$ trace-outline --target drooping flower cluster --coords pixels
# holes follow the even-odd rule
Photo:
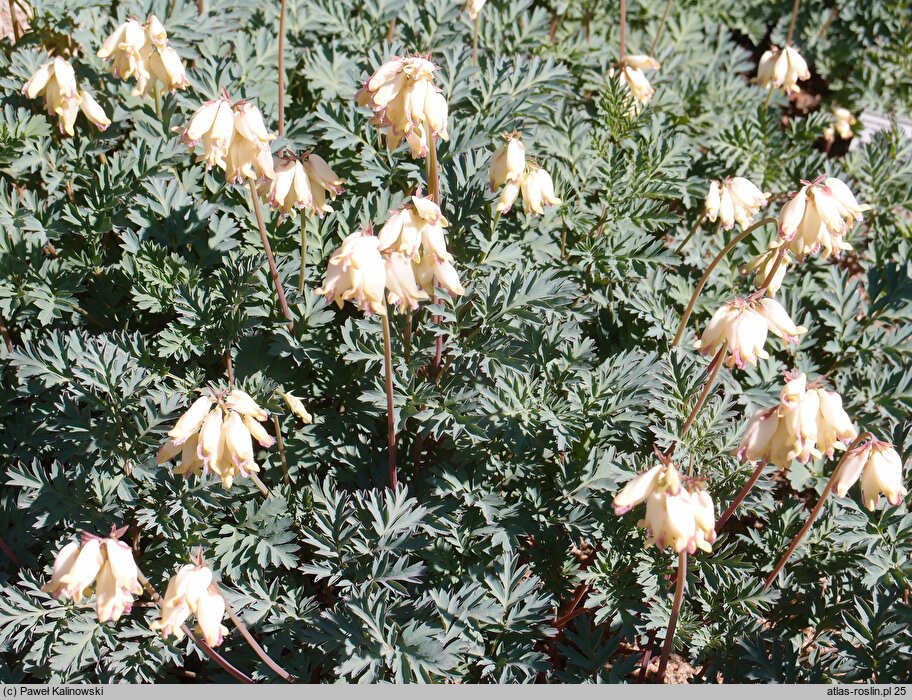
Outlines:
[[[129,613],[135,596],[142,592],[142,587],[138,580],[138,571],[130,546],[118,539],[122,531],[113,531],[110,538],[103,539],[85,533],[81,544],[71,542],[62,548],[55,559],[51,580],[42,587],[42,591],[49,593],[56,599],[68,598],[78,603],[95,582],[96,610],[99,622],[117,621],[125,611]]]
[[[218,399],[218,404],[213,408],[216,399],[207,395],[197,399],[168,433],[169,439],[158,451],[157,462],[162,464],[180,455],[180,464],[173,468],[173,473],[186,476],[215,473],[227,490],[237,477],[259,472],[259,466],[254,460],[253,439],[266,449],[272,447],[275,441],[260,424],[268,419],[268,412],[260,407],[249,394],[235,389]]]
[[[883,492],[891,506],[898,506],[908,493],[903,482],[903,466],[901,457],[890,443],[877,440],[872,440],[858,446],[846,455],[835,489],[839,496],[844,496],[855,482],[861,479],[862,501],[868,509],[874,511]]]
[[[489,168],[489,182],[492,192],[503,186],[496,210],[502,213],[509,212],[521,191],[525,213],[535,216],[543,214],[544,208],[559,205],[563,202],[555,195],[553,182],[549,173],[536,164],[526,160],[524,147],[520,140],[522,135],[515,131],[511,134],[503,134],[504,144],[493,154]]]
[[[742,177],[732,177],[721,182],[715,180],[711,181],[709,190],[705,200],[705,215],[709,221],[714,222],[718,219],[723,229],[728,230],[732,229],[736,221],[742,229],[748,228],[753,222],[753,216],[767,203],[770,193],[763,192],[747,179]]]
[[[788,267],[796,261],[801,261],[809,254],[821,253],[821,258],[826,259],[831,255],[838,257],[842,251],[852,249],[844,239],[851,221],[861,220],[863,212],[869,209],[869,205],[860,205],[848,187],[839,179],[821,177],[813,182],[804,182],[804,186],[782,207],[779,217],[779,236],[771,242],[767,249],[741,268],[742,273],[755,273],[755,284],[759,288],[772,270],[777,258],[781,255],[781,260],[767,288],[767,293],[771,296],[778,292]]]
[[[160,630],[164,638],[171,636],[180,641],[185,636],[182,628],[191,614],[197,617],[197,633],[202,635],[209,646],[216,647],[220,645],[228,631],[222,623],[226,608],[225,600],[212,584],[213,580],[212,570],[202,564],[188,564],[181,567],[177,574],[169,580],[161,609],[161,618],[150,625],[153,630]]]
[[[837,178],[821,176],[812,182],[804,181],[803,186],[782,208],[779,218],[779,237],[800,262],[809,254],[822,251],[822,258],[826,259],[832,254],[838,256],[842,250],[851,250],[851,246],[843,240],[852,221],[861,221],[863,212],[868,210],[871,206],[859,204],[848,186]]]
[[[771,84],[776,87],[784,89],[788,94],[800,92],[800,88],[797,84],[799,80],[806,80],[810,78],[810,72],[806,62],[794,47],[788,46],[782,49],[773,46],[762,55],[758,66],[757,83],[762,87],[767,87]]]
[[[267,130],[259,109],[251,102],[241,100],[232,104],[226,93],[218,99],[206,102],[193,115],[179,138],[192,149],[201,141],[203,146],[203,153],[197,160],[206,164],[208,170],[216,165],[225,170],[226,182],[241,182],[249,178],[256,180],[265,177],[274,180],[273,159],[269,144],[276,136]]]
[[[819,388],[809,388],[805,373],[786,373],[786,381],[780,393],[780,403],[774,407],[757,412],[749,421],[737,453],[738,458],[742,461],[762,460],[782,468],[788,468],[794,459],[804,464],[823,455],[833,458],[835,450],[844,450],[848,442],[857,437],[857,431],[842,406],[842,399],[838,393]]]
[[[132,18],[119,25],[106,40],[97,54],[99,58],[113,61],[114,74],[124,80],[134,78],[137,84],[133,91],[133,95],[146,95],[154,81],[161,83],[165,90],[172,91],[186,88],[189,84],[183,62],[175,50],[168,45],[167,33],[164,27],[155,15],[150,15],[145,25],[141,25],[138,20]]]
[[[79,89],[74,71],[71,64],[63,58],[55,57],[52,61],[42,64],[23,86],[22,93],[32,100],[43,94],[47,113],[58,115],[60,132],[73,137],[75,121],[80,111],[103,132],[111,123],[103,109],[89,92]]]
[[[297,209],[304,209],[322,218],[325,214],[332,211],[332,207],[327,203],[327,194],[332,201],[343,191],[343,182],[330,167],[323,158],[308,151],[298,156],[279,156],[274,159],[274,177],[270,183],[263,185],[261,193],[265,195],[267,202],[278,211],[295,216]]]
[[[440,89],[434,83],[434,72],[437,67],[429,60],[429,56],[416,55],[408,57],[396,57],[380,66],[356,94],[358,104],[369,107],[374,115],[370,123],[385,131],[387,144],[390,149],[396,149],[404,138],[407,142],[413,158],[425,158],[433,144],[431,139],[448,139],[447,127],[448,105]]]
[[[850,140],[853,136],[853,131],[852,126],[858,122],[848,109],[833,105],[830,110],[833,118],[833,123],[824,129],[824,138],[829,144],[834,142],[837,134],[842,140]]]
[[[716,538],[714,504],[708,491],[695,481],[687,480],[688,484],[682,484],[682,478],[673,464],[656,466],[632,479],[613,500],[613,507],[617,516],[627,512],[640,503],[646,502],[646,517],[637,524],[647,529],[648,545],[654,544],[659,548],[671,547],[677,552],[686,551],[692,555],[698,548],[709,553]]]
[[[400,307],[417,308],[419,302],[428,299],[438,284],[457,296],[465,293],[452,262],[453,258],[446,248],[444,229],[448,224],[438,205],[418,192],[412,196],[410,203],[392,212],[377,237],[369,230],[363,229],[348,236],[330,259],[323,286],[315,291],[342,307],[345,301],[350,301],[367,314],[376,313],[385,316],[384,290],[388,302]]]
[[[787,343],[796,343],[799,336],[808,330],[804,327],[795,325],[782,305],[770,298],[756,299],[751,298],[745,299],[737,298],[721,306],[713,316],[700,339],[696,341],[694,346],[706,355],[714,354],[724,341],[728,342],[726,366],[743,368],[747,364],[756,367],[758,359],[766,359],[768,355],[764,348],[769,331]]]
[[[434,292],[435,284],[439,284],[453,295],[462,295],[465,291],[459,279],[458,273],[452,263],[453,257],[447,250],[444,230],[449,224],[436,203],[428,197],[423,197],[419,192],[411,197],[411,203],[392,213],[379,232],[379,250],[385,254],[389,303],[416,307],[419,299],[426,298]],[[416,281],[422,293],[414,295]]]
[[[636,101],[644,105],[650,103],[655,91],[649,82],[643,70],[656,70],[660,69],[660,64],[655,58],[644,55],[627,55],[620,64],[619,71],[619,81],[627,86]],[[609,72],[610,76],[614,75],[614,68]]]

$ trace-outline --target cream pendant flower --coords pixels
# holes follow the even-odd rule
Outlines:
[[[103,539],[85,533],[81,545],[71,542],[60,551],[55,560],[52,579],[41,588],[56,598],[69,598],[79,603],[90,587],[95,583],[96,611],[99,622],[117,621],[125,612],[129,612],[135,596],[143,591],[138,579],[138,571],[130,547],[119,539],[126,529],[112,531],[110,538]]]
[[[308,151],[297,157],[293,156],[274,157],[274,167],[275,177],[261,190],[269,204],[278,211],[295,216],[298,209],[303,209],[321,218],[333,208],[326,202],[327,194],[332,201],[343,192],[342,181],[322,158]]]
[[[22,93],[31,99],[43,95],[47,112],[58,116],[60,132],[73,137],[76,118],[81,110],[88,120],[103,132],[111,123],[103,109],[89,92],[79,89],[74,71],[70,63],[57,56],[50,62],[41,65],[22,88]]]
[[[226,182],[239,183],[247,179],[257,180],[263,178],[274,179],[273,159],[269,144],[275,137],[266,127],[259,109],[249,101],[241,100],[232,104],[226,92],[218,99],[204,103],[193,115],[181,134],[180,140],[192,150],[202,141],[203,153],[197,160],[206,163],[207,169],[217,166],[225,170]]]
[[[350,301],[367,314],[375,313],[381,315],[387,314],[384,296],[386,280],[386,272],[384,260],[380,252],[380,241],[371,231],[363,229],[348,236],[337,251],[330,257],[323,285],[316,290],[316,294],[325,295],[328,301],[335,301],[340,309],[346,301]]]
[[[825,128],[824,133],[825,140],[829,143],[834,142],[837,134],[842,140],[850,140],[853,136],[853,127],[857,122],[856,118],[852,115],[850,111],[837,105],[833,105],[830,110],[833,120],[831,125]]]
[[[404,139],[408,139],[413,157],[426,157],[430,145],[428,138],[447,140],[448,107],[440,89],[434,84],[434,74],[437,68],[426,56],[415,55],[410,57],[397,57],[379,67],[355,96],[360,105],[370,107],[374,114],[373,123],[385,131],[388,148],[396,148]]]
[[[180,463],[172,471],[187,478],[191,476],[212,473],[218,476],[225,488],[230,488],[238,476],[248,477],[260,470],[254,455],[253,440],[266,448],[272,447],[275,441],[260,424],[269,418],[268,411],[260,407],[250,395],[238,388],[214,398],[204,397],[196,400],[169,433],[169,440],[158,450],[157,463],[163,464],[180,454]]]
[[[800,88],[797,84],[799,80],[808,80],[811,75],[806,62],[794,47],[788,46],[783,49],[773,46],[762,55],[758,66],[757,83],[762,87],[774,86],[785,90],[788,94],[800,92]]]
[[[655,466],[631,480],[615,497],[613,504],[616,515],[622,515],[641,503],[646,502],[646,517],[638,524],[647,530],[647,545],[654,544],[661,549],[670,547],[677,552],[686,551],[693,554],[698,548],[708,552],[716,538],[714,507],[710,495],[703,487],[688,478],[686,487],[681,476],[673,464]]]
[[[493,154],[489,168],[489,183],[492,192],[506,183],[513,181],[518,181],[525,172],[526,166],[525,149],[521,141],[521,133],[515,131],[509,134],[503,134],[504,144]]]
[[[777,406],[757,412],[749,421],[737,453],[738,458],[742,461],[762,460],[783,468],[788,468],[794,460],[805,463],[825,455],[831,458],[836,450],[844,450],[847,443],[857,437],[857,431],[842,406],[842,399],[837,393],[818,388],[809,388],[805,373],[786,373],[786,381],[780,393],[780,402]]]
[[[709,221],[714,222],[718,219],[723,229],[728,230],[732,229],[736,222],[743,229],[748,228],[753,222],[753,218],[760,209],[767,204],[770,193],[763,192],[747,179],[742,177],[734,177],[719,181],[711,181],[710,188],[705,201],[705,215]]]
[[[863,212],[869,210],[871,206],[859,204],[848,186],[837,178],[821,176],[812,182],[804,181],[804,185],[782,208],[779,218],[779,236],[800,262],[809,254],[820,252],[823,260],[832,255],[838,256],[843,250],[851,250],[851,246],[843,240],[852,221],[861,221]]]
[[[489,170],[489,183],[493,191],[502,186],[496,210],[501,213],[508,213],[522,192],[524,211],[531,216],[542,215],[546,207],[559,206],[563,201],[555,195],[553,180],[548,172],[535,163],[526,158],[525,149],[521,141],[519,131],[504,135],[505,144],[493,154]]]
[[[201,604],[204,608],[203,617],[208,622],[216,617],[217,612],[209,599],[213,594],[210,590],[213,580],[213,573],[208,567],[200,563],[183,565],[176,575],[169,580],[161,609],[161,618],[150,625],[151,629],[160,631],[165,638],[172,636],[178,640],[184,638],[183,626],[191,614],[197,614]],[[219,614],[219,630],[214,630],[214,624],[210,625],[209,634],[205,636],[210,646],[218,646],[223,635],[227,633],[227,629],[220,627],[221,618]]]
[[[713,355],[724,341],[728,341],[728,350],[730,354],[725,361],[726,366],[743,368],[746,364],[756,366],[758,360],[767,358],[768,354],[764,349],[768,333],[771,332],[779,337],[786,343],[796,343],[799,336],[808,330],[804,327],[795,325],[783,307],[774,299],[766,298],[761,300],[743,299],[736,299],[722,306],[713,316],[700,339],[695,342],[695,346],[704,354]]]
[[[138,20],[132,18],[119,25],[105,41],[102,47],[97,53],[99,58],[112,61],[115,75],[124,80],[134,78],[137,84],[133,91],[133,95],[146,95],[156,80],[167,90],[171,91],[186,88],[189,84],[183,62],[175,50],[168,45],[167,34],[164,27],[155,15],[150,15],[145,25],[141,25]]]
[[[844,496],[852,485],[861,478],[862,500],[866,507],[872,511],[876,508],[882,492],[892,506],[899,506],[908,492],[904,484],[902,459],[891,444],[876,439],[855,448],[847,455],[835,488],[838,496]]]

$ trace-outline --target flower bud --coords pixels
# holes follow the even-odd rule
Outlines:
[[[388,292],[388,302],[397,306],[401,305],[411,309],[418,309],[419,301],[429,299],[428,294],[419,288],[416,281],[411,259],[395,250],[384,255],[386,268],[386,285]]]
[[[254,462],[254,456],[251,435],[245,424],[241,414],[234,411],[229,411],[222,428],[225,438],[225,446],[232,463],[243,475],[249,468],[252,472],[258,470],[250,467]]]
[[[286,402],[290,410],[298,416],[304,424],[311,424],[313,421],[312,417],[306,409],[304,405],[299,398],[295,397],[291,392],[284,392],[280,394]]]
[[[556,197],[554,193],[553,182],[550,175],[542,168],[530,164],[521,181],[524,208],[527,214],[540,215],[544,213],[544,205],[549,207],[561,204],[562,200]]]
[[[81,91],[80,96],[80,109],[90,122],[94,123],[102,132],[111,124],[111,120],[107,117],[103,109],[87,91]]]
[[[820,410],[817,419],[817,438],[819,451],[830,458],[834,457],[834,449],[844,450],[847,442],[855,439],[858,433],[848,415],[843,408],[842,400],[839,394],[822,389],[817,389]]]
[[[210,412],[204,420],[200,429],[197,451],[197,457],[201,460],[204,471],[216,471],[222,452],[222,428],[223,420],[221,408],[217,407]]]
[[[249,415],[243,415],[243,421],[252,438],[256,440],[263,448],[271,448],[275,443],[275,438],[268,434],[263,426],[259,422]]]

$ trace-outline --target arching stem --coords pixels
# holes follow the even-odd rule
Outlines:
[[[679,563],[677,573],[677,580],[672,608],[658,668],[658,676],[664,682],[667,665],[674,643],[674,635],[683,599],[684,590],[686,585],[687,561],[687,551],[679,553]]]
[[[796,24],[797,16],[800,4],[800,0],[794,0],[789,27],[785,43],[786,47],[791,44]]]
[[[478,45],[480,26],[480,20],[481,18],[480,13],[476,17],[473,24],[472,51],[472,66],[478,66]]]
[[[767,464],[766,460],[761,460],[745,484],[727,509],[716,523],[716,531],[721,532],[728,520],[750,491],[761,475]]]
[[[395,490],[398,485],[396,447],[395,413],[393,387],[391,337],[389,319],[389,310],[382,317],[382,322],[384,345],[385,382],[387,401],[387,416],[389,459],[389,473],[390,489]]]
[[[776,223],[777,219],[773,217],[767,217],[753,224],[731,240],[720,252],[709,265],[699,280],[688,305],[684,312],[677,332],[672,342],[672,347],[677,346],[680,342],[697,300],[710,275],[715,268],[728,254],[735,247],[759,228],[770,223]]]
[[[675,250],[675,254],[680,254],[686,246],[701,228],[702,225],[706,218],[705,214],[699,217],[684,240],[679,245]]]
[[[648,55],[654,57],[656,48],[658,44],[660,37],[668,17],[673,1],[674,0],[667,0],[656,34],[650,47]]]
[[[241,621],[227,601],[225,599],[225,609],[230,619],[249,645],[265,664],[284,680],[288,682],[294,682],[294,677],[290,674],[269,656],[254,638],[244,623]],[[224,595],[219,593],[224,600]]]
[[[817,518],[822,510],[830,493],[834,488],[843,465],[848,455],[863,441],[874,437],[870,432],[862,432],[852,443],[842,455],[824,489],[818,501],[801,530],[793,539],[785,553],[766,580],[764,586],[764,590],[768,589],[781,571]]]
[[[288,322],[289,331],[293,333],[294,327],[292,314],[288,306],[266,230],[256,188],[256,184],[253,178],[249,178],[248,183],[252,200],[252,205],[261,237],[262,244],[267,258],[272,279],[282,312]]]
[[[681,438],[691,428],[699,412],[705,403],[714,384],[720,370],[724,363],[725,354],[728,348],[728,343],[726,339],[722,344],[710,364],[711,370],[703,389],[697,401],[681,429],[679,435]]]
[[[253,680],[235,667],[211,647],[203,640],[198,638],[189,627],[184,623],[181,628],[185,635],[191,639],[201,650],[234,678],[239,681],[246,684],[254,684]],[[137,577],[140,583],[155,601],[161,606],[164,602],[162,598],[142,572],[137,570]]]

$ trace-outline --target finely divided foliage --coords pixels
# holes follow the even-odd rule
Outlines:
[[[468,8],[455,0],[288,0],[285,15],[285,96],[277,93],[279,3],[168,1],[34,1],[29,30],[0,50],[0,451],[5,477],[0,496],[0,681],[19,681],[626,682],[653,678],[663,643],[674,640],[679,672],[694,682],[903,682],[912,669],[912,522],[888,442],[904,464],[911,450],[912,146],[896,127],[847,152],[846,131],[864,108],[912,112],[907,63],[912,32],[906,2],[806,2],[790,29],[791,3],[679,1],[660,30],[666,0],[630,1],[621,52],[620,9],[615,3],[488,0]],[[400,304],[330,305],[318,292],[345,238],[411,211],[422,245],[370,243],[395,272]],[[422,124],[398,124],[374,97],[359,107],[355,92],[390,58],[429,54],[437,89]],[[248,149],[220,165],[219,144],[203,138],[195,153],[215,154],[211,171],[178,141],[195,112],[225,89],[236,112],[261,111],[265,130],[233,122]],[[868,209],[842,233],[827,198],[843,190],[820,175],[839,178]],[[281,158],[282,183],[301,183],[288,197],[244,179],[270,172],[261,147]],[[710,272],[679,343],[673,342],[697,282],[717,253],[744,230],[751,230]],[[756,69],[765,51],[795,44],[813,76],[808,83],[794,61],[779,74],[772,54]],[[713,538],[707,496],[720,516],[758,468],[756,483]],[[779,575],[776,563],[819,501],[836,488]],[[772,221],[797,191],[808,203],[779,223],[797,234],[781,240]],[[105,61],[96,52],[131,17],[131,37]],[[490,160],[516,133],[525,161],[505,151],[489,183]],[[434,267],[428,279],[409,279],[412,254]],[[399,488],[390,490],[390,438],[396,447]],[[768,413],[792,432],[764,434]],[[689,521],[660,510],[693,503]],[[45,92],[20,90],[37,72]],[[206,409],[177,422],[203,396]],[[680,558],[647,542],[683,549]]]

